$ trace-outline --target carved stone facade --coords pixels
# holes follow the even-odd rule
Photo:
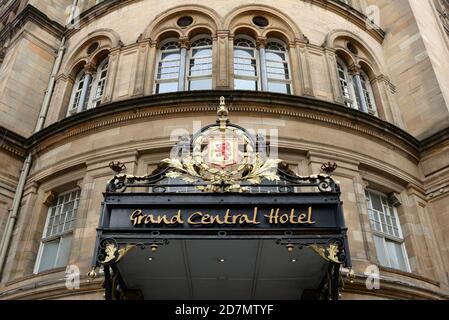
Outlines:
[[[447,35],[447,1],[415,0],[317,1],[289,0],[269,1],[215,1],[213,6],[200,1],[170,0],[82,1],[55,1],[11,0],[0,2],[0,232],[6,255],[0,278],[0,299],[104,299],[100,279],[90,282],[86,275],[90,268],[103,193],[111,174],[108,164],[113,160],[125,163],[129,174],[144,175],[154,170],[159,160],[166,158],[178,137],[214,122],[220,96],[226,96],[234,123],[257,131],[278,132],[279,157],[287,162],[292,170],[301,175],[319,174],[322,163],[330,161],[339,163],[334,178],[340,182],[352,258],[356,277],[354,282],[346,281],[342,299],[449,299],[449,108],[449,39]],[[66,263],[80,268],[81,289],[69,291],[64,284],[65,266],[39,271],[36,261],[40,259],[48,211],[61,194],[74,189],[81,190]],[[366,190],[384,195],[396,212],[402,231],[401,239],[407,262],[406,271],[380,266],[381,285],[379,290],[368,290],[365,285],[367,267],[382,265]],[[204,45],[211,53],[210,66],[198,78],[194,78],[194,41],[200,38],[211,40]],[[164,75],[163,46],[171,41],[175,44],[166,51],[179,53],[175,81]],[[25,181],[22,195],[15,202],[21,206],[14,209],[14,197],[21,179]],[[189,90],[197,79],[204,80],[208,90]],[[178,90],[159,94],[161,85],[175,83]],[[236,66],[244,62],[253,74],[243,73]],[[255,55],[239,61],[239,50]],[[239,90],[242,82],[258,90]],[[269,60],[274,56],[283,58],[282,62]],[[273,91],[287,88],[285,94]]]

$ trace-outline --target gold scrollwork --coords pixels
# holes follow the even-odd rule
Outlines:
[[[105,257],[103,261],[99,261],[103,264],[107,264],[114,260],[116,257],[117,247],[112,243],[108,243],[110,244],[107,244],[104,250],[105,252]]]
[[[274,181],[281,180],[277,173],[278,166],[281,160],[265,158],[261,153],[254,151],[253,143],[246,132],[231,126],[227,126],[229,111],[226,106],[224,97],[221,97],[217,114],[219,127],[212,127],[205,131],[197,138],[193,142],[193,153],[183,159],[165,159],[161,161],[173,170],[165,175],[173,179],[179,178],[188,183],[204,182],[207,186],[196,186],[197,189],[204,192],[218,192],[221,190],[225,192],[246,192],[250,188],[242,186],[243,181],[251,185],[260,185],[263,180]],[[241,158],[238,165],[228,164],[221,167],[210,161],[205,161],[204,154],[203,145],[210,143],[211,140],[218,132],[223,139],[228,135],[242,146],[242,150],[234,150],[231,154],[241,154]]]
[[[123,257],[133,249],[135,248],[135,245],[131,245],[129,244],[124,247],[124,248],[119,249],[112,243],[108,243],[110,244],[107,244],[104,251],[105,251],[105,257],[103,261],[99,262],[104,265],[112,262],[115,263],[119,262]]]
[[[343,262],[339,260],[338,256],[340,249],[338,245],[334,243],[332,243],[327,247],[320,245],[316,245],[316,244],[308,246],[312,249],[324,259],[327,261],[332,262],[338,264],[342,264]]]

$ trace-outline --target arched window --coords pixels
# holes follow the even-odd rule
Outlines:
[[[353,75],[350,75],[346,64],[339,58],[337,60],[337,69],[341,92],[346,106],[350,108],[354,108],[366,113],[369,113],[377,116],[377,110],[373,93],[369,78],[363,70],[355,68]]]
[[[286,47],[282,42],[276,39],[272,39],[268,41],[266,48],[262,47],[257,50],[255,42],[251,37],[241,35],[236,37],[234,44],[234,89],[239,90],[257,90],[291,94],[291,80],[289,66],[289,59]]]
[[[68,110],[68,116],[84,111],[88,109],[98,107],[101,102],[107,82],[109,59],[105,58],[98,66],[96,70],[91,70],[88,72],[84,69],[79,72],[76,76],[72,92],[72,94]]]
[[[98,66],[94,81],[93,82],[93,86],[94,90],[92,90],[92,95],[91,99],[92,103],[92,107],[97,107],[100,105],[104,92],[106,85],[107,78],[108,72],[109,60],[110,59],[106,58]]]
[[[234,89],[239,90],[259,90],[260,87],[259,82],[260,82],[259,77],[258,56],[255,42],[252,38],[244,36],[237,36],[234,42]]]
[[[277,40],[273,40],[268,42],[266,49],[265,59],[265,63],[267,72],[268,91],[289,94],[291,93],[291,83],[289,67],[289,60],[286,48],[284,44]]]
[[[367,109],[368,109],[368,113],[375,115],[377,115],[377,108],[375,102],[374,96],[370,82],[369,78],[365,72],[361,71],[360,74],[361,85],[363,93],[363,97],[366,103]]]
[[[349,75],[348,69],[346,65],[342,60],[338,59],[337,62],[337,69],[340,86],[341,91],[344,102],[347,107],[351,108],[355,108],[354,95],[354,89],[353,85],[352,80]]]
[[[203,90],[212,89],[212,39],[206,35],[202,35],[197,37],[191,42],[190,46],[188,74],[187,76],[188,80],[188,90]]]
[[[161,45],[159,52],[159,59],[157,71],[156,80],[155,93],[161,93],[174,92],[178,91],[179,77],[181,61],[181,51],[178,39],[168,39]]]
[[[68,116],[82,111],[86,109],[87,105],[87,101],[86,97],[88,96],[88,91],[90,86],[89,81],[90,83],[90,75],[82,70],[76,76],[72,92],[69,109],[68,112]]]

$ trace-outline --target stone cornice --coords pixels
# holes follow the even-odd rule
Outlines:
[[[359,11],[341,1],[335,0],[310,0],[306,2],[316,5],[333,12],[345,18],[364,30],[380,43],[383,42],[386,34],[380,27],[369,21],[368,17]],[[79,17],[79,22],[81,27],[92,20],[97,18],[131,2],[136,1],[142,1],[140,0],[106,0],[82,12]],[[72,29],[67,32],[68,37],[79,30],[76,29]]]
[[[15,156],[23,159],[26,157],[27,149],[27,144],[28,146],[27,140],[23,137],[5,128],[0,126],[0,149],[4,150],[11,154]]]
[[[432,151],[433,148],[440,145],[444,143],[448,143],[449,141],[449,125],[448,123],[448,127],[437,133],[421,141],[421,144],[422,152],[428,152]]]
[[[230,106],[230,110],[243,113],[248,112],[269,114],[303,119],[350,130],[370,136],[374,139],[379,139],[406,153],[416,161],[418,161],[419,141],[399,128],[376,117],[339,105],[316,99],[263,92],[211,91],[199,91],[195,92],[181,92],[143,97],[110,103],[64,119],[52,125],[29,138],[29,145],[35,151],[42,150],[49,146],[50,141],[62,140],[106,127],[115,126],[132,121],[139,120],[152,119],[159,116],[178,115],[189,113],[214,113],[216,103],[221,95],[226,96]]]
[[[0,32],[0,44],[4,43],[8,38],[13,38],[16,33],[25,26],[26,23],[31,21],[38,25],[56,37],[61,38],[65,30],[63,26],[56,22],[52,20],[38,9],[31,5],[27,5],[17,16],[14,20],[3,28]]]
[[[73,34],[82,29],[83,26],[88,23],[92,20],[97,18],[114,10],[119,7],[127,5],[129,2],[138,1],[143,1],[141,0],[105,0],[83,11],[79,16],[79,22],[80,28],[78,29],[76,28],[68,30],[66,34],[69,38]]]
[[[307,121],[320,122],[324,125],[329,125],[371,136],[374,139],[379,139],[406,153],[416,161],[419,161],[421,153],[446,142],[449,136],[449,128],[442,131],[424,140],[420,141],[401,129],[378,118],[341,105],[306,97],[284,95],[266,92],[226,91],[213,91],[179,92],[169,94],[153,95],[109,103],[98,108],[89,110],[64,119],[46,128],[27,139],[0,126],[0,130],[3,134],[2,148],[14,148],[12,152],[17,155],[23,157],[27,151],[39,152],[56,143],[105,128],[117,126],[133,121],[142,121],[156,117],[173,116],[204,112],[214,114],[217,101],[222,94],[226,97],[232,111],[244,113],[261,113],[303,119]]]
[[[385,31],[378,26],[371,22],[368,17],[361,12],[349,5],[341,1],[337,0],[313,0],[309,2],[336,13],[343,17],[347,19],[368,33],[380,43],[383,43],[384,39],[386,35]],[[370,27],[368,29],[368,23]]]

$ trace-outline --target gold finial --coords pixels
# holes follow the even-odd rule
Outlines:
[[[89,277],[89,281],[93,281],[97,276],[97,274],[95,270],[97,268],[93,267],[89,273],[86,275]]]
[[[225,97],[221,96],[223,97],[220,97],[220,105],[217,113],[218,117],[217,123],[218,121],[220,124],[220,130],[224,131],[226,129],[226,125],[229,121],[228,118],[229,112],[226,106],[225,101]]]

